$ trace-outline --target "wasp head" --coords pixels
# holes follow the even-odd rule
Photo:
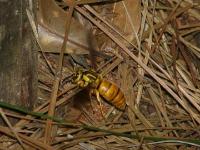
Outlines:
[[[76,71],[74,76],[73,79],[73,83],[78,85],[78,86],[83,88],[86,87],[91,84],[96,82],[97,78],[97,76],[95,72],[95,71],[90,70],[86,70],[80,69]]]

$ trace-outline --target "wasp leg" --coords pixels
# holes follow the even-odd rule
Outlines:
[[[100,109],[102,116],[104,119],[105,121],[105,116],[103,112],[103,108],[102,104],[101,100],[102,102],[99,91],[96,89],[95,92],[96,96],[100,106]]]

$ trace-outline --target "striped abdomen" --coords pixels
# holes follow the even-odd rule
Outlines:
[[[98,88],[97,88],[99,92],[100,95],[106,100],[117,108],[121,110],[124,110],[126,105],[125,100],[124,94],[122,92],[116,85],[106,80],[102,80],[99,84]]]

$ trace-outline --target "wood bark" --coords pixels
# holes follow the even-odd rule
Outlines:
[[[24,0],[0,0],[0,100],[14,104],[21,105],[30,108],[32,108],[37,98],[37,75],[36,71],[37,65],[37,48],[29,21],[26,12],[26,8],[30,8],[29,7],[28,1]],[[36,2],[35,0],[32,2]]]

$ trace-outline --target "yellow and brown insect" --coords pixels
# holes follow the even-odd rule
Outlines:
[[[120,89],[119,87],[118,87],[113,83],[107,80],[101,78],[101,76],[97,75],[95,71],[89,70],[78,70],[75,75],[74,78],[73,82],[79,86],[79,87],[84,88],[90,86],[92,89],[93,93],[95,93],[98,101],[100,102],[100,97],[103,97],[106,101],[114,106],[118,109],[120,110],[124,110],[126,105],[125,100],[124,94],[123,93]]]

